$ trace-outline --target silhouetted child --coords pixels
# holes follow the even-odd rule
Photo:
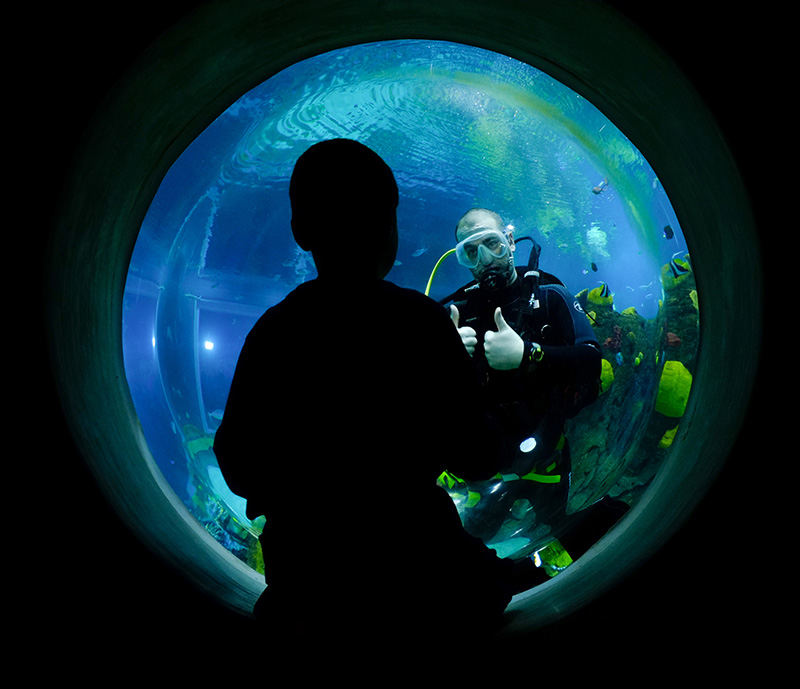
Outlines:
[[[445,468],[466,479],[488,479],[500,465],[501,439],[486,416],[471,361],[445,310],[427,297],[383,280],[396,259],[398,190],[391,171],[378,155],[358,142],[338,138],[313,145],[297,161],[290,183],[293,234],[299,246],[313,254],[319,277],[301,285],[259,319],[243,345],[214,449],[224,476],[233,492],[246,498],[248,517],[267,516],[261,539],[268,587],[256,606],[255,614],[277,636],[334,644],[389,643],[395,637],[447,639],[449,635],[476,634],[497,624],[512,594],[511,564],[465,532],[451,497],[435,482]]]

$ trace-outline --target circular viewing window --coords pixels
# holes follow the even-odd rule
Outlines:
[[[635,506],[668,456],[691,390],[698,350],[699,310],[692,258],[678,219],[657,174],[629,139],[588,100],[538,69],[499,53],[448,41],[396,40],[341,48],[296,63],[244,94],[200,134],[169,169],[143,221],[129,265],[123,303],[124,366],[130,391],[150,451],[167,484],[211,538],[255,570],[264,572],[257,538],[263,524],[246,518],[243,500],[228,490],[211,449],[240,349],[256,318],[316,272],[312,259],[295,245],[291,235],[288,182],[296,158],[314,142],[337,137],[357,139],[377,152],[394,171],[400,191],[398,256],[388,280],[424,291],[438,259],[454,246],[454,226],[466,209],[482,207],[498,211],[516,239],[516,264],[526,265],[534,242],[540,246],[539,268],[560,278],[585,314],[603,354],[600,397],[566,422],[573,466],[567,512],[576,514],[604,496]],[[522,557],[546,549],[557,535],[557,526],[544,524],[534,503],[516,500],[486,541],[503,556]],[[444,260],[431,282],[430,297],[441,300],[472,278],[453,258]],[[444,482],[465,520],[471,507],[469,486]],[[268,452],[271,430],[264,428],[264,449]]]

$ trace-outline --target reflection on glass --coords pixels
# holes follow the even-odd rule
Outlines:
[[[539,70],[502,55],[463,45],[431,41],[397,41],[349,47],[311,58],[282,71],[237,100],[190,145],[167,173],[145,218],[131,259],[124,297],[123,335],[126,376],[149,447],[168,484],[215,539],[253,568],[264,571],[256,538],[263,524],[246,519],[243,501],[226,488],[211,448],[243,339],[262,312],[316,273],[311,257],[295,247],[289,225],[288,182],[295,159],[314,141],[336,137],[356,138],[375,150],[393,169],[400,189],[398,257],[389,279],[441,299],[472,279],[455,257],[436,261],[455,247],[454,225],[469,207],[486,207],[497,211],[514,230],[517,265],[525,265],[532,238],[541,246],[540,268],[559,277],[584,311],[603,354],[601,395],[566,424],[572,465],[567,511],[577,513],[606,495],[632,505],[647,487],[670,449],[690,391],[698,340],[698,298],[688,249],[678,221],[655,172],[628,139],[588,101]],[[572,560],[558,548],[558,525],[547,525],[531,501],[514,500],[489,542],[502,556],[522,557],[536,553],[555,573]],[[442,479],[466,522],[476,504],[474,487]],[[271,441],[265,429],[264,451]]]

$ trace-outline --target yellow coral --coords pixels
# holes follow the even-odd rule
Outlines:
[[[614,374],[612,364],[607,360],[602,358],[601,362],[600,393],[601,395],[608,390],[614,379]]]
[[[664,449],[670,447],[674,439],[676,433],[678,429],[678,425],[674,428],[666,431],[663,435],[658,444],[658,447]]]
[[[692,383],[692,375],[680,361],[666,361],[661,376],[655,407],[656,411],[670,418],[677,418],[683,416],[688,400]]]
[[[699,311],[697,291],[693,289],[689,292],[689,296],[695,309]]]

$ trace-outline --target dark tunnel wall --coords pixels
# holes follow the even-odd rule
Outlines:
[[[673,201],[696,262],[702,313],[701,360],[683,434],[668,467],[617,533],[549,586],[524,596],[513,604],[512,628],[523,633],[575,609],[617,583],[615,572],[639,564],[681,523],[719,469],[743,421],[758,359],[761,301],[758,248],[744,187],[731,157],[701,99],[686,84],[672,62],[598,3],[525,3],[522,22],[519,3],[443,2],[434,8],[414,2],[392,11],[356,3],[317,3],[314,14],[286,4],[267,14],[257,10],[262,3],[227,3],[225,13],[214,3],[160,38],[122,82],[96,80],[97,92],[109,90],[78,149],[55,219],[45,293],[47,332],[66,421],[101,485],[121,509],[123,521],[147,533],[155,512],[164,511],[156,540],[181,567],[204,560],[208,569],[198,577],[201,588],[219,589],[220,583],[233,592],[227,603],[242,608],[253,597],[249,579],[231,575],[217,555],[210,555],[187,523],[166,518],[174,508],[156,489],[159,479],[132,468],[144,449],[125,386],[119,338],[120,306],[127,264],[140,221],[168,165],[209,121],[241,93],[295,60],[344,44],[384,38],[423,36],[470,43],[505,53],[541,68],[588,98],[620,127],[653,165]],[[98,509],[115,527],[97,527],[127,545],[115,551],[132,562],[148,556],[114,519]],[[116,588],[101,582],[81,590],[111,604]],[[216,604],[199,593],[186,609],[207,606],[228,622],[236,618],[212,607]],[[166,570],[163,585],[180,590],[180,577]],[[740,324],[745,313],[748,326],[730,337],[731,322]],[[74,463],[78,483],[92,480]],[[97,573],[111,565],[101,557],[94,560]],[[102,74],[117,77],[120,68]],[[182,553],[170,545],[180,541]],[[116,562],[113,571],[129,564]]]

